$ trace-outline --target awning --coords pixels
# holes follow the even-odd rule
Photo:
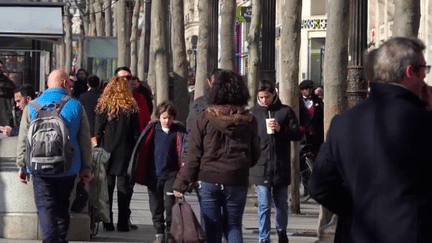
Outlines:
[[[57,42],[62,40],[64,34],[63,29],[63,3],[28,2],[0,2],[0,37],[17,37],[53,41]]]

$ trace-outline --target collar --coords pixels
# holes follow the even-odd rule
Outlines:
[[[54,88],[50,88],[44,91],[44,93],[60,93],[64,95],[70,95],[64,88],[60,87],[52,87]]]

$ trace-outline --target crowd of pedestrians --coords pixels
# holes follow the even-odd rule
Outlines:
[[[72,77],[60,70],[53,71],[48,77],[46,90],[37,96],[32,86],[25,84],[17,88],[3,72],[4,64],[0,61],[0,132],[8,136],[18,136],[17,149],[17,161],[20,182],[27,183],[31,173],[37,210],[42,230],[44,242],[65,242],[69,224],[69,197],[78,178],[89,184],[94,176],[89,168],[93,146],[99,147],[111,154],[106,166],[106,177],[108,188],[109,222],[104,222],[103,230],[126,232],[137,228],[131,221],[130,204],[135,183],[147,186],[153,225],[156,231],[155,243],[176,242],[170,233],[173,204],[187,192],[196,191],[201,210],[200,220],[208,243],[243,242],[242,223],[249,185],[253,185],[258,197],[259,242],[270,242],[271,209],[274,204],[278,243],[288,243],[288,187],[291,182],[291,141],[297,141],[308,146],[316,159],[313,176],[301,179],[311,180],[310,184],[305,183],[304,193],[309,194],[327,210],[339,216],[335,242],[429,242],[431,228],[429,222],[432,198],[427,182],[430,166],[428,151],[429,124],[432,120],[430,109],[432,102],[432,88],[425,84],[424,79],[430,68],[423,55],[425,45],[418,39],[397,37],[384,42],[380,48],[367,52],[366,77],[372,82],[370,96],[363,102],[333,119],[324,144],[324,117],[323,86],[316,86],[310,79],[299,83],[299,113],[281,102],[275,83],[270,80],[259,80],[256,97],[251,97],[243,77],[232,71],[216,69],[209,77],[207,93],[193,102],[185,125],[176,120],[177,110],[172,102],[164,101],[154,107],[152,91],[146,83],[133,76],[127,67],[116,68],[114,77],[103,85],[97,76],[91,76],[82,68]],[[71,163],[63,171],[42,175],[35,159],[28,156],[30,128],[50,104],[58,104],[59,114],[68,131],[67,142],[72,149]],[[112,208],[115,187],[118,200],[118,220],[114,226]],[[256,98],[256,105],[248,109],[248,100]]]

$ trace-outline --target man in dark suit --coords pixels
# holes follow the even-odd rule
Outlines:
[[[90,76],[87,81],[88,91],[85,92],[80,95],[79,99],[82,104],[84,107],[87,114],[88,119],[90,127],[90,131],[91,137],[94,137],[94,131],[96,112],[95,114],[95,109],[97,105],[98,100],[101,94],[101,92],[98,88],[100,83],[100,81],[99,77],[95,76]]]
[[[332,212],[342,217],[349,217],[353,220],[341,233],[348,237],[347,242],[378,242],[382,243],[399,242],[432,242],[432,224],[430,220],[432,216],[432,188],[429,183],[432,170],[432,158],[430,154],[432,131],[432,117],[429,111],[425,111],[426,103],[422,98],[426,88],[424,79],[431,67],[426,64],[423,53],[425,46],[420,40],[412,38],[396,37],[385,42],[377,49],[369,52],[365,66],[373,69],[366,71],[372,82],[370,96],[358,105],[337,116],[332,120],[327,136],[316,161],[309,187],[309,191],[314,199]]]

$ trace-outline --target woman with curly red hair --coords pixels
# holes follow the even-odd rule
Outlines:
[[[114,188],[117,180],[118,206],[119,213],[117,227],[117,231],[129,231],[129,226],[128,222],[130,212],[129,208],[132,191],[129,184],[129,179],[127,175],[127,167],[135,144],[140,132],[138,114],[138,107],[132,93],[131,87],[128,80],[122,77],[115,77],[107,85],[98,101],[96,109],[95,134],[98,145],[102,147],[111,154],[107,167],[107,175],[109,198],[111,223],[104,223],[104,229],[110,231],[114,231],[112,205]]]

